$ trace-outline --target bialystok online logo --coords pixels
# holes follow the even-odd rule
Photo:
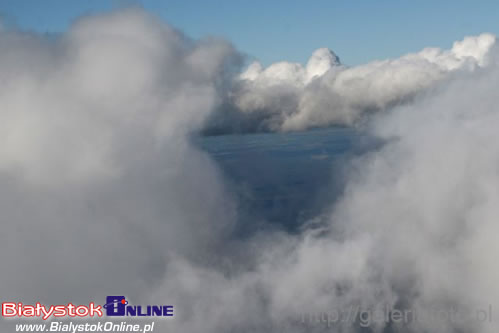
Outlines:
[[[26,305],[22,303],[6,302],[2,302],[2,316],[5,318],[39,318],[46,320],[53,318],[70,317],[102,317],[104,313],[108,316],[117,317],[150,317],[154,316],[165,317],[173,317],[173,305],[136,305],[138,306],[130,305],[124,296],[107,296],[105,305],[97,305],[92,301],[88,306],[80,305],[76,306],[71,303],[64,305],[52,305],[47,307],[38,302],[34,305]]]

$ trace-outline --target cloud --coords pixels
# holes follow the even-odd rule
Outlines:
[[[319,332],[327,329],[324,319],[302,322],[303,315],[318,315],[340,311],[342,320],[331,324],[330,329],[345,332],[360,332],[362,322],[360,317],[349,317],[348,311],[371,311],[388,307],[417,314],[419,319],[389,324],[383,319],[369,322],[373,332],[497,332],[497,322],[483,315],[490,309],[496,309],[498,271],[494,267],[497,227],[497,192],[493,184],[497,183],[496,131],[498,125],[496,88],[499,80],[498,53],[489,34],[456,43],[451,51],[444,52],[427,49],[413,57],[432,68],[438,67],[439,83],[422,94],[416,94],[402,104],[371,115],[365,124],[371,134],[385,143],[355,160],[348,176],[343,196],[335,203],[329,216],[318,216],[316,222],[306,225],[299,235],[268,235],[262,238],[256,237],[242,247],[259,248],[249,268],[232,275],[199,268],[183,262],[176,269],[184,274],[171,286],[167,283],[161,288],[163,297],[170,296],[182,303],[183,290],[196,299],[191,315],[176,323],[179,330],[193,331],[212,326],[215,330]],[[414,67],[406,67],[407,59],[378,63],[377,73],[389,72],[400,65],[409,79],[419,75]],[[373,64],[356,70],[369,79]],[[214,303],[229,305],[216,311],[209,306]],[[209,291],[204,291],[203,282],[217,287]],[[389,80],[382,80],[388,90],[387,96],[391,96]]]
[[[212,39],[193,41],[141,9],[129,9],[80,18],[66,33],[52,37],[17,31],[1,31],[0,36],[0,136],[0,186],[2,226],[0,249],[2,272],[0,291],[1,299],[18,299],[26,302],[39,300],[52,303],[87,298],[97,299],[114,292],[127,292],[133,297],[163,279],[168,254],[175,253],[201,260],[205,253],[216,254],[218,244],[229,233],[234,222],[235,204],[224,188],[220,173],[209,158],[189,143],[189,134],[198,129],[211,110],[217,106],[227,71],[239,62],[239,56],[228,42]]]
[[[492,332],[497,330],[497,322],[481,323],[471,318],[478,309],[495,308],[498,290],[495,283],[498,272],[492,264],[496,247],[493,235],[497,232],[496,216],[497,194],[493,186],[497,181],[497,158],[495,141],[497,121],[497,95],[494,90],[499,78],[497,63],[498,55],[494,49],[488,67],[470,74],[465,72],[434,93],[408,106],[398,108],[389,113],[381,115],[374,120],[374,133],[388,142],[382,149],[363,158],[342,199],[332,216],[333,229],[353,239],[367,241],[366,260],[369,264],[373,285],[362,296],[373,295],[384,286],[389,286],[395,303],[402,307],[418,309],[422,312],[453,307],[463,309],[469,317],[462,316],[455,321],[425,321],[411,327],[415,332],[428,331],[451,332],[463,331],[478,332]],[[380,297],[375,302],[389,299]]]
[[[386,110],[398,105],[410,103],[413,98],[428,91],[457,72],[464,71],[472,71],[487,64],[489,51],[496,42],[496,37],[488,33],[473,37],[468,37],[461,41],[455,42],[451,50],[441,50],[437,48],[427,48],[415,54],[408,54],[397,59],[378,61],[352,67],[342,66],[337,56],[331,51],[325,48],[316,50],[305,67],[300,64],[285,62],[275,63],[264,69],[257,61],[250,65],[235,84],[227,105],[219,110],[219,115],[208,125],[213,132],[262,131],[288,131],[335,125],[354,125],[363,121],[364,117],[370,115],[375,111]]]
[[[208,274],[183,267],[185,280],[192,276],[224,286],[205,296],[216,303],[231,305],[230,309],[223,308],[223,318],[218,318],[216,311],[205,317],[209,306],[198,299],[197,317],[181,322],[193,332],[200,328],[199,323],[221,330],[230,328],[251,331],[319,332],[327,329],[325,319],[310,319],[304,326],[300,319],[304,314],[317,315],[341,311],[343,320],[332,323],[330,329],[345,332],[359,332],[362,320],[349,320],[348,311],[371,311],[388,307],[417,314],[419,320],[388,324],[384,319],[369,322],[373,332],[497,332],[498,324],[484,313],[497,307],[499,270],[495,269],[498,204],[499,195],[495,185],[498,181],[499,152],[496,142],[498,121],[496,88],[499,82],[498,53],[495,47],[489,51],[487,63],[470,71],[464,70],[423,96],[417,96],[405,105],[372,116],[368,125],[371,133],[385,142],[383,146],[360,157],[353,164],[343,196],[334,206],[330,215],[307,227],[297,236],[279,236],[253,240],[263,251],[258,254],[256,268],[231,278]],[[188,286],[190,290],[202,290],[200,282]],[[176,294],[169,289],[165,295]]]
[[[283,62],[264,68],[257,63],[235,78],[234,71],[241,63],[241,55],[226,41],[214,39],[193,40],[141,9],[128,9],[80,18],[62,35],[48,36],[9,30],[0,30],[0,265],[0,298],[27,303],[102,302],[106,295],[124,293],[137,303],[146,302],[175,304],[175,319],[157,322],[161,330],[180,332],[324,332],[324,323],[302,323],[303,314],[391,305],[399,309],[417,309],[428,315],[434,305],[440,310],[456,306],[470,311],[496,304],[498,271],[495,267],[498,165],[496,94],[499,74],[495,36],[486,34],[456,42],[451,50],[428,49],[402,57],[349,68],[340,64],[339,58],[329,49],[318,49],[306,66]],[[326,125],[365,122],[365,129],[384,142],[352,161],[341,198],[317,211],[317,216],[292,234],[277,230],[264,230],[241,238],[232,233],[241,221],[248,222],[217,165],[191,142],[191,135],[207,130],[217,119],[221,129],[286,131]],[[406,326],[375,321],[370,329],[418,332],[497,332],[497,323],[465,321],[423,321]],[[332,324],[338,332],[359,332],[359,319]]]

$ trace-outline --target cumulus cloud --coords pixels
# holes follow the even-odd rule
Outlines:
[[[365,157],[332,216],[333,229],[349,238],[368,243],[365,254],[375,283],[364,296],[389,285],[395,305],[427,311],[431,308],[443,309],[453,307],[467,310],[467,314],[490,306],[497,307],[497,271],[492,264],[496,247],[493,235],[497,233],[497,194],[493,184],[497,182],[497,158],[494,129],[497,125],[497,95],[494,90],[499,78],[497,63],[498,55],[495,49],[489,66],[472,74],[463,75],[431,95],[409,106],[399,108],[374,120],[374,134],[389,141],[380,151]],[[493,332],[498,329],[495,321],[482,323],[462,317],[454,321],[419,322],[411,327],[415,332],[428,331],[451,332]]]
[[[498,195],[496,187],[498,172],[497,131],[498,121],[496,88],[499,80],[499,55],[494,47],[489,52],[487,61],[472,71],[464,70],[423,96],[417,96],[409,104],[373,115],[368,126],[372,134],[385,142],[384,146],[357,159],[353,164],[343,196],[334,206],[330,216],[305,228],[299,236],[274,237],[271,242],[257,243],[264,249],[258,257],[256,268],[236,278],[208,275],[206,271],[198,272],[198,276],[227,286],[222,293],[209,293],[207,298],[233,306],[217,327],[211,316],[198,321],[212,324],[218,329],[229,327],[258,331],[321,332],[328,329],[326,313],[332,318],[337,311],[343,311],[342,320],[333,323],[331,330],[345,332],[359,332],[363,320],[349,321],[348,311],[393,308],[411,314],[408,321],[387,323],[384,318],[370,322],[370,331],[378,332],[496,332],[499,326],[494,316],[499,290],[496,283],[499,272],[495,267]],[[471,51],[473,45],[479,47],[476,39],[467,39]],[[185,326],[196,325],[194,319]],[[305,313],[305,326],[300,320]],[[192,266],[184,278],[194,271]],[[458,50],[464,44],[456,43]],[[490,308],[492,317],[487,317]]]
[[[329,49],[317,49],[306,66],[282,62],[265,68],[256,63],[235,78],[233,74],[242,59],[229,43],[215,39],[193,40],[138,8],[79,18],[66,33],[54,37],[16,31],[0,30],[0,196],[1,222],[0,245],[0,299],[52,303],[102,301],[106,294],[125,294],[136,302],[172,303],[177,308],[174,320],[156,321],[161,330],[176,332],[324,332],[324,323],[302,323],[303,315],[360,307],[368,309],[387,305],[400,309],[419,309],[425,314],[432,305],[444,310],[454,306],[471,311],[496,305],[498,271],[495,267],[498,165],[497,112],[498,57],[494,36],[486,34],[456,42],[451,50],[428,49],[402,57],[349,68],[340,64],[339,58]],[[385,143],[353,161],[342,196],[293,234],[267,230],[239,239],[232,232],[239,222],[237,196],[232,195],[221,172],[207,154],[195,147],[190,140],[191,134],[204,131],[217,120],[232,121],[231,127],[247,130],[293,130],[332,124],[353,124],[363,118],[370,133]],[[497,322],[445,321],[418,321],[406,325],[372,321],[371,331],[430,332],[497,332]],[[332,324],[337,332],[358,332],[361,318]]]
[[[205,252],[215,256],[218,242],[229,232],[234,219],[234,203],[223,187],[219,172],[208,157],[189,144],[188,135],[198,129],[207,115],[219,102],[219,92],[231,67],[238,62],[239,56],[228,42],[213,39],[193,41],[142,10],[130,9],[81,18],[63,35],[51,37],[16,31],[1,31],[0,36],[0,136],[0,167],[2,226],[0,249],[2,272],[0,291],[1,299],[22,299],[26,302],[33,301],[59,302],[83,296],[97,299],[114,292],[136,294],[163,278],[168,255],[173,252],[201,260]]]
[[[280,131],[301,130],[332,125],[353,125],[362,120],[364,115],[408,103],[417,95],[424,93],[453,74],[460,71],[472,71],[487,64],[488,52],[496,42],[496,37],[488,33],[473,37],[469,37],[455,43],[449,51],[436,48],[427,48],[415,54],[408,54],[399,58],[373,62],[353,67],[342,66],[334,52],[324,48],[315,51],[305,67],[298,63],[281,62],[273,64],[264,69],[259,62],[252,63],[236,82],[227,106],[220,109],[220,115],[214,118],[210,126],[218,128],[218,132],[231,131]]]
[[[360,332],[362,319],[349,320],[348,311],[393,308],[410,314],[407,321],[386,323],[384,318],[370,322],[370,332],[496,332],[499,325],[484,313],[497,307],[497,271],[494,267],[497,195],[495,187],[498,161],[496,157],[497,95],[494,90],[499,80],[498,55],[493,36],[483,35],[456,43],[452,51],[442,52],[427,48],[416,57],[432,58],[442,75],[440,83],[424,94],[416,94],[404,104],[372,115],[366,125],[371,133],[385,142],[381,148],[372,151],[354,161],[343,196],[333,207],[330,215],[306,226],[300,235],[277,235],[252,241],[261,251],[256,254],[256,262],[249,270],[231,277],[184,263],[176,268],[185,275],[174,284],[183,288],[163,286],[162,291],[181,300],[182,290],[220,304],[231,304],[230,308],[223,308],[224,317],[210,308],[210,303],[197,298],[196,309],[177,327],[194,331],[207,327],[215,327],[215,331],[229,328],[245,331],[321,332],[328,329],[324,314],[342,310],[342,320],[333,323],[330,329],[343,332]],[[209,291],[202,289],[202,280],[220,287]],[[396,66],[393,61],[378,63],[380,68]],[[413,68],[404,73],[418,75],[417,71]],[[181,284],[190,278],[196,277],[192,283]]]

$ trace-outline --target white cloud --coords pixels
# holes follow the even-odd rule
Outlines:
[[[14,31],[0,31],[0,197],[2,228],[0,239],[0,256],[2,271],[0,294],[2,299],[54,302],[100,297],[113,292],[128,292],[130,296],[139,294],[163,278],[167,255],[172,252],[199,258],[205,253],[214,253],[220,238],[229,231],[234,219],[234,203],[224,189],[218,171],[209,158],[188,143],[188,135],[199,128],[206,117],[219,103],[219,91],[227,69],[239,57],[228,42],[216,40],[193,41],[142,10],[130,9],[81,18],[64,34],[55,38]]]
[[[363,116],[377,110],[385,110],[396,105],[407,103],[415,96],[430,89],[453,73],[461,70],[472,71],[477,67],[486,66],[488,53],[497,40],[494,35],[486,34],[474,37],[467,37],[463,41],[455,42],[451,50],[442,50],[435,48],[427,48],[418,53],[405,55],[400,58],[373,62],[363,65],[351,67],[341,66],[338,57],[329,49],[317,49],[305,67],[299,64],[285,62],[275,63],[264,69],[259,63],[252,64],[241,76],[241,81],[237,84],[232,97],[236,112],[240,112],[251,120],[255,120],[247,114],[254,113],[261,123],[252,127],[257,130],[264,129],[274,131],[302,130],[312,127],[319,127],[333,125],[351,125],[357,123]]]

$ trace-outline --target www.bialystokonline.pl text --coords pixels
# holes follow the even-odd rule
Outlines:
[[[116,322],[112,322],[82,323],[53,321],[53,322],[42,324],[16,324],[16,332],[70,332],[74,333],[81,332],[138,332],[143,333],[150,332],[154,332],[155,323],[151,322],[146,324],[141,324],[122,322],[118,323]]]

